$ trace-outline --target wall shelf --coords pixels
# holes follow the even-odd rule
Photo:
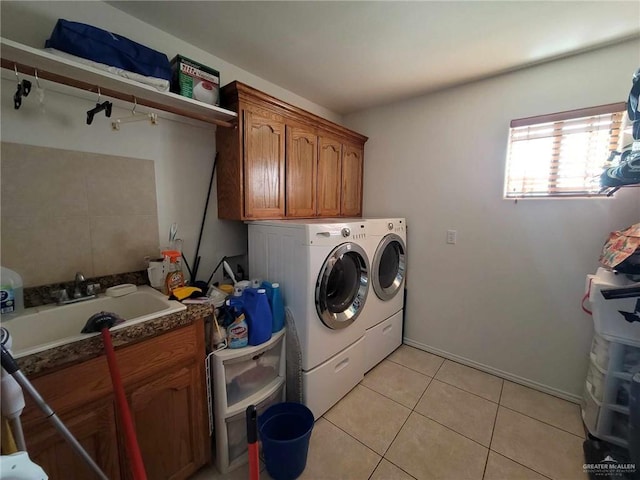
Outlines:
[[[97,93],[99,88],[102,95],[148,107],[224,127],[234,127],[237,117],[235,112],[200,102],[169,92],[161,92],[150,86],[59,57],[45,51],[26,46],[4,38],[0,38],[1,67],[13,71],[15,67],[20,73],[34,77],[37,70],[38,78]]]

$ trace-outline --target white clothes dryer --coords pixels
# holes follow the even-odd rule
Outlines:
[[[361,315],[369,295],[369,259],[365,250],[367,238],[366,223],[359,219],[320,219],[314,220],[249,221],[249,276],[280,283],[284,304],[291,310],[301,348],[303,381],[303,401],[318,418],[358,383],[364,376],[364,344],[365,322]]]
[[[365,322],[365,372],[372,368],[399,346],[402,342],[402,330],[404,295],[407,263],[406,220],[402,218],[367,218],[366,222],[368,242],[367,251],[371,260],[371,290],[363,315]]]

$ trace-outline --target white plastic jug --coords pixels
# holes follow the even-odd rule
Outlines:
[[[0,313],[4,321],[19,316],[24,309],[23,286],[22,277],[17,273],[5,267],[1,267],[0,278]]]

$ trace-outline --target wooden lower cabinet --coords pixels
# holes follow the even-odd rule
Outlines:
[[[159,375],[154,379],[132,389],[130,395],[130,405],[140,447],[149,479],[182,479],[195,471],[206,462],[207,454],[208,430],[193,428],[199,421],[208,427],[205,413],[202,408],[201,393],[196,387],[199,382],[197,368],[191,364]],[[127,446],[122,440],[121,446]]]
[[[174,479],[186,479],[210,461],[211,454],[206,402],[204,362],[204,334],[201,320],[192,324],[117,350],[116,354],[145,467],[149,480]],[[111,480],[131,479],[126,442],[117,412],[110,378],[105,357],[101,356],[36,378],[32,382],[41,395]],[[30,399],[26,397],[27,405],[22,417],[27,449],[32,460],[43,468],[51,480],[89,480],[97,478]]]
[[[109,479],[120,479],[120,472],[114,403],[111,398],[97,403],[87,405],[74,412],[68,412],[59,416],[65,425],[95,461]],[[72,480],[91,480],[99,478],[78,455],[48,420],[43,419],[30,425],[24,425],[24,432],[30,457],[34,462],[42,467],[51,480],[59,479]]]

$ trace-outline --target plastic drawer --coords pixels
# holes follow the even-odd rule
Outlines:
[[[594,335],[591,348],[590,357],[593,363],[603,370],[607,371],[609,364],[609,353],[611,342],[597,334]]]
[[[278,341],[261,349],[255,350],[245,355],[223,361],[223,365],[226,388],[226,398],[228,408],[254,394],[275,380],[281,374],[281,361],[285,361],[282,355],[284,336],[281,336]]]
[[[303,403],[313,412],[315,420],[320,417],[343,397],[364,378],[365,360],[365,339],[361,338],[353,344],[323,363],[308,372],[303,372]]]
[[[630,399],[630,388],[631,384],[630,379],[614,377],[609,380],[609,385],[605,394],[605,403],[613,405],[628,408]]]
[[[597,428],[599,415],[601,410],[601,405],[594,399],[586,385],[581,404],[581,412],[583,421],[587,429],[592,435],[596,436],[598,432]]]
[[[246,458],[242,458],[248,450],[246,432],[246,417],[244,411],[235,415],[225,419],[227,458],[226,466],[223,463],[223,459],[218,457],[217,462],[218,469],[223,473],[241,464],[245,463]],[[284,381],[277,389],[277,390],[261,402],[256,405],[259,416],[270,406],[283,401],[284,391]],[[224,444],[219,447],[224,448]]]
[[[607,407],[603,407],[599,420],[597,437],[601,439],[626,448],[628,447],[629,431],[629,415],[628,410],[626,413]]]
[[[403,311],[400,311],[377,325],[367,330],[365,334],[365,372],[370,370],[395,350],[402,344],[402,331]]]
[[[597,368],[595,364],[591,363],[587,374],[586,383],[586,388],[593,396],[598,402],[602,402],[604,398],[605,386],[605,375]]]
[[[622,350],[620,366],[620,371],[626,373],[635,373],[636,371],[640,371],[640,347],[635,346],[631,345],[621,345]]]

